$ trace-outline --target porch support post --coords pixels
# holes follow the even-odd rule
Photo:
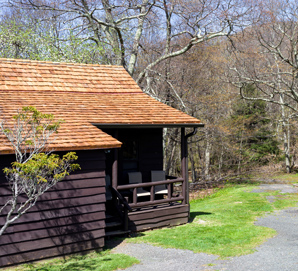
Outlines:
[[[188,174],[188,170],[187,151],[187,139],[185,135],[185,129],[183,126],[181,129],[181,169],[182,177],[184,180],[184,187],[182,188],[183,190],[184,203],[187,204],[189,203],[189,193]]]
[[[115,148],[114,151],[114,159],[112,167],[112,187],[115,189],[117,189],[118,183],[118,148]],[[114,138],[118,139],[118,130],[116,130],[113,136]]]

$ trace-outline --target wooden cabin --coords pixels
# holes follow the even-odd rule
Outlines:
[[[103,247],[107,236],[187,223],[189,214],[187,164],[187,138],[194,133],[185,134],[185,128],[195,128],[204,126],[197,119],[157,101],[143,93],[123,67],[113,66],[41,62],[26,60],[0,59],[0,107],[2,119],[9,119],[24,106],[34,106],[41,112],[54,114],[57,119],[65,119],[54,141],[49,145],[50,149],[62,154],[68,151],[76,151],[81,170],[73,173],[43,195],[32,209],[8,228],[4,235],[0,237],[0,266],[6,266],[55,256],[59,256]],[[162,137],[164,127],[178,127],[181,131],[181,161],[182,177],[165,176],[163,170],[163,154]],[[8,167],[15,159],[12,148],[4,135],[0,135],[0,168]],[[11,194],[4,175],[0,170],[0,207]],[[0,226],[4,221],[4,214],[0,218]]]

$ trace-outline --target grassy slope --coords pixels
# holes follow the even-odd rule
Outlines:
[[[281,181],[279,182],[290,183],[297,184],[298,182],[298,175],[297,173],[289,174],[284,174],[280,173],[282,174],[277,174],[272,176],[272,179],[275,179]]]
[[[58,258],[35,263],[31,264],[26,264],[16,267],[5,269],[5,271],[11,270],[20,271],[111,271],[120,269],[124,269],[134,264],[139,263],[138,259],[122,254],[113,254],[108,251],[101,252],[94,252],[87,254],[83,256],[71,256],[65,259]]]
[[[237,186],[223,189],[205,199],[196,200],[191,202],[191,218],[192,222],[181,226],[156,230],[143,233],[141,236],[131,240],[134,242],[148,242],[166,247],[171,247],[191,250],[195,252],[202,252],[214,254],[224,257],[240,255],[252,253],[254,248],[263,243],[266,239],[274,236],[276,232],[272,229],[253,225],[256,218],[261,216],[268,212],[288,207],[297,205],[298,196],[294,194],[290,194],[284,195],[277,192],[255,193],[248,193],[255,187],[251,186]],[[270,195],[276,195],[276,202],[270,203],[265,197]]]

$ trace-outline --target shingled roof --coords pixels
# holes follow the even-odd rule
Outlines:
[[[53,113],[56,118],[65,120],[60,129],[57,138],[50,146],[57,150],[69,150],[92,149],[121,147],[121,143],[93,125],[103,126],[112,125],[118,126],[141,125],[168,126],[172,125],[191,126],[200,126],[200,121],[182,112],[157,101],[143,92],[123,67],[117,66],[61,63],[45,62],[25,60],[0,59],[0,107],[2,118],[8,119],[24,106],[34,106],[43,113]],[[13,152],[8,142],[3,135],[0,135],[0,154]]]

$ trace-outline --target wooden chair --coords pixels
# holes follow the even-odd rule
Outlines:
[[[142,176],[141,172],[129,172],[128,175],[129,184],[137,184],[142,183]],[[137,188],[137,197],[150,196],[150,192],[147,191],[142,188]]]
[[[151,171],[151,182],[154,182],[166,180],[166,175],[164,171],[160,170],[155,170]],[[159,186],[155,186],[155,194],[158,195],[168,195],[168,190],[166,186],[167,185],[157,185]]]

